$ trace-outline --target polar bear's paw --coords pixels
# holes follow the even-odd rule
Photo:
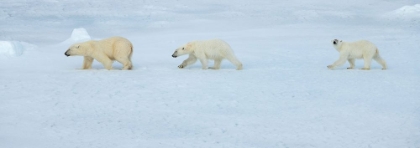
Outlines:
[[[179,65],[178,68],[183,69],[184,67],[184,65]]]
[[[327,68],[332,69],[335,67],[332,65],[328,65]]]
[[[219,67],[209,67],[209,69],[218,70],[221,68]]]

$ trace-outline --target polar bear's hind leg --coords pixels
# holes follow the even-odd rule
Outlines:
[[[239,70],[242,70],[243,68],[243,66],[241,62],[234,56],[230,56],[226,58],[228,59],[226,60],[228,60],[232,63],[238,68],[235,69]]]
[[[120,57],[116,59],[117,61],[123,65],[123,70],[131,70],[132,68],[132,63],[128,57],[126,58],[124,58]]]
[[[385,60],[383,59],[382,58],[379,54],[378,50],[376,50],[376,54],[373,58],[374,60],[380,64],[381,64],[382,68],[382,70],[386,70],[387,69],[387,65]]]
[[[111,70],[112,68],[113,59],[112,61],[109,57],[102,53],[103,54],[99,54],[94,57],[94,59],[98,60],[101,64],[102,63],[107,70]]]

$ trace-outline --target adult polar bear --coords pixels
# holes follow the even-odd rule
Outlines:
[[[362,40],[354,42],[344,42],[340,40],[336,39],[335,38],[332,42],[334,47],[340,54],[340,56],[338,60],[331,65],[327,66],[328,68],[333,69],[337,66],[339,66],[343,64],[348,60],[351,66],[346,69],[353,69],[355,65],[355,59],[364,59],[364,66],[363,70],[369,70],[370,68],[372,58],[373,59],[382,65],[382,70],[383,70],[387,69],[386,62],[382,59],[376,46],[372,43],[368,41],[364,40]]]
[[[172,56],[173,57],[175,58],[182,55],[189,54],[189,57],[185,60],[184,60],[182,64],[177,67],[182,68],[183,68],[189,65],[193,64],[198,60],[196,59],[200,60],[200,61],[202,65],[202,69],[206,69],[208,68],[207,59],[211,59],[215,60],[213,69],[220,69],[220,66],[223,59],[227,59],[235,65],[237,70],[241,70],[242,68],[242,64],[235,56],[229,44],[222,40],[218,39],[211,39],[213,40],[193,41],[188,43],[176,49]]]
[[[113,61],[115,60],[123,64],[123,70],[131,70],[132,66],[131,57],[133,52],[133,48],[132,44],[128,39],[121,37],[113,37],[105,39],[96,41],[92,40],[84,42],[71,45],[69,49],[65,53],[66,56],[84,56],[84,60],[82,69],[90,69],[92,65],[93,59],[95,59],[104,65],[105,69],[111,70]]]

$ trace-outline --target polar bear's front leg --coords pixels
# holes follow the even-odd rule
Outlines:
[[[93,58],[89,56],[84,56],[84,60],[82,69],[91,69],[92,64],[93,62]]]
[[[182,65],[177,66],[180,68],[184,68],[189,65],[194,64],[197,60],[196,56],[192,55],[191,53],[187,59],[183,61],[184,62],[180,64]]]
[[[346,61],[348,56],[344,55],[341,55],[339,59],[331,65],[326,66],[330,69],[333,69],[337,66],[343,65]]]
[[[208,62],[206,58],[200,58],[200,61],[202,65],[202,69],[204,70],[208,69],[208,63],[207,65]]]
[[[350,67],[346,68],[349,69],[354,69],[355,65],[355,59],[348,59],[349,64],[350,62]]]

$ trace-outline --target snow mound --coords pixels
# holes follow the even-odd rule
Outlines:
[[[398,17],[411,18],[420,18],[420,4],[415,4],[417,5],[409,6],[404,6],[396,10],[392,11],[392,13]]]
[[[79,41],[90,40],[91,38],[89,34],[88,33],[85,28],[77,28],[73,30],[71,36],[72,37],[69,39],[73,39],[75,41]]]
[[[53,48],[62,49],[66,49],[71,45],[75,43],[77,43],[87,41],[92,39],[85,28],[74,28],[72,32],[70,38],[69,38],[64,41],[57,44],[55,44],[47,46],[47,48],[48,48],[55,49]]]
[[[16,41],[0,41],[0,55],[5,56],[19,56],[23,54],[25,50],[34,48],[35,46],[28,43]]]
[[[77,28],[73,29],[73,30],[70,38],[59,44],[64,45],[62,44],[66,45],[69,45],[74,43],[79,42],[90,40],[91,40],[91,38],[86,29],[84,28]]]

